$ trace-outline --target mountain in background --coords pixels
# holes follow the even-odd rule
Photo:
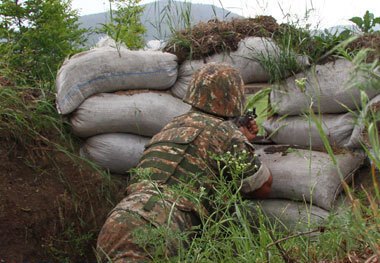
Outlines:
[[[145,8],[141,17],[141,21],[147,30],[145,37],[146,42],[155,39],[165,40],[170,36],[171,32],[170,28],[178,30],[184,28],[187,23],[184,20],[187,14],[190,14],[189,20],[193,25],[201,21],[205,22],[211,19],[226,20],[240,17],[240,16],[225,9],[217,7],[213,5],[191,3],[193,4],[170,0],[163,0],[143,5]],[[87,15],[80,17],[79,22],[82,28],[93,30],[99,28],[104,24],[108,22],[110,17],[109,12],[104,12],[102,13]],[[88,36],[88,46],[93,46],[103,36],[100,34],[93,33]]]

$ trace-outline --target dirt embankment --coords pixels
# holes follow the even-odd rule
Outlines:
[[[39,155],[35,149],[26,149],[19,146],[17,141],[0,139],[0,238],[0,262],[39,262],[43,261],[54,262],[62,262],[68,260],[72,262],[96,262],[93,250],[98,232],[112,206],[106,196],[121,198],[122,187],[110,188],[99,174],[86,165],[75,162],[66,155],[58,151],[50,149],[47,145],[44,153]],[[104,192],[113,189],[114,193]]]

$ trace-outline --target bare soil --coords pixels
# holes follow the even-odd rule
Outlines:
[[[96,262],[93,251],[97,234],[113,204],[106,200],[106,194],[102,191],[108,189],[103,178],[95,171],[87,165],[73,161],[65,154],[48,147],[44,148],[40,145],[35,149],[30,145],[26,148],[14,139],[1,137],[0,143],[0,262],[76,262]],[[121,198],[122,186],[114,186],[112,197],[116,200]]]

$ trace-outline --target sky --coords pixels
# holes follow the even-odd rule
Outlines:
[[[347,20],[354,16],[362,17],[367,9],[376,16],[380,16],[380,0],[202,0],[191,0],[189,1],[195,3],[212,4],[224,8],[246,17],[254,17],[257,15],[272,15],[279,22],[286,22],[290,17],[284,14],[290,14],[292,21],[298,20],[305,23],[310,23],[315,27],[323,28],[338,25],[345,25],[352,24]],[[109,4],[108,0],[72,0],[72,7],[79,10],[80,15],[90,14],[104,12],[109,10]],[[151,0],[142,0],[142,5],[153,1]],[[307,11],[309,18],[305,21],[305,15]]]

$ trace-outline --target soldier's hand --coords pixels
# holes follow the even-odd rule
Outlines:
[[[254,140],[256,137],[259,130],[258,125],[257,125],[255,120],[251,120],[248,124],[249,125],[244,126],[240,126],[239,129],[246,137],[250,142]]]

